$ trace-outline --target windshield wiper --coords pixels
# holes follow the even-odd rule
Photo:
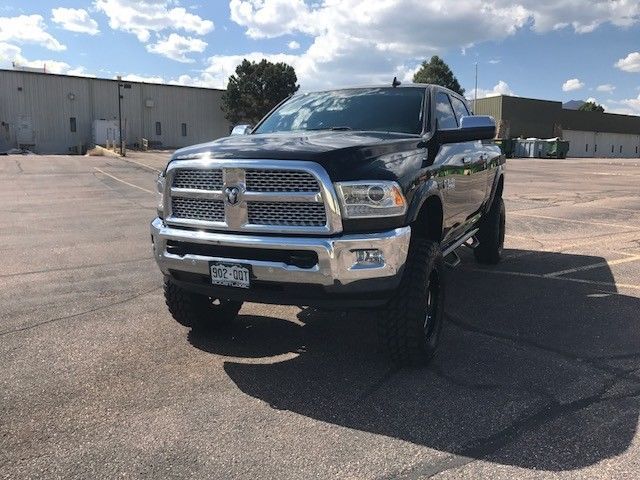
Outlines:
[[[352,130],[352,128],[348,126],[333,126],[329,127],[308,128],[305,130],[312,131],[328,130],[337,131],[343,131]]]

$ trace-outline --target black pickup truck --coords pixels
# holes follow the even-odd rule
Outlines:
[[[244,301],[337,308],[373,308],[384,348],[393,361],[405,364],[425,364],[436,351],[443,321],[445,262],[454,266],[459,261],[455,249],[464,246],[472,248],[478,263],[495,264],[500,260],[504,238],[505,212],[502,198],[505,158],[492,141],[496,124],[491,117],[471,115],[464,98],[440,86],[417,84],[399,85],[352,88],[293,95],[271,111],[254,129],[236,128],[244,133],[176,151],[158,181],[158,216],[151,224],[154,255],[165,278],[165,299],[172,316],[180,323],[189,327],[219,325],[234,320]]]

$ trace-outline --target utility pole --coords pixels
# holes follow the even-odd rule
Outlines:
[[[473,108],[475,116],[477,113],[477,101],[478,81],[478,62],[475,62],[475,83],[474,104]]]
[[[131,89],[131,84],[123,83],[121,76],[117,76],[118,86],[118,110],[119,128],[120,156],[124,156],[124,151],[122,125],[122,120],[121,101],[123,97],[121,93],[121,88]]]

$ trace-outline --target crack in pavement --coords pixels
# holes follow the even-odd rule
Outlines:
[[[0,336],[8,335],[13,333],[17,333],[33,329],[45,325],[60,321],[79,317],[91,313],[105,309],[128,302],[162,288],[163,287],[155,287],[152,289],[144,291],[130,297],[103,305],[84,311],[68,315],[53,318],[45,321],[19,328],[7,330],[0,332]]]
[[[548,405],[520,418],[507,427],[487,437],[475,440],[462,448],[459,454],[451,454],[446,459],[427,465],[418,465],[403,473],[386,476],[380,478],[391,479],[413,480],[420,478],[430,478],[446,471],[458,468],[487,457],[503,448],[524,434],[561,417],[581,411],[599,403],[612,402],[640,396],[640,388],[631,392],[623,393],[604,398],[604,396],[616,383],[615,379],[593,395],[564,404],[557,402]]]
[[[97,264],[82,265],[74,266],[62,267],[47,269],[30,271],[13,273],[7,274],[0,274],[0,278],[7,278],[17,276],[45,273],[65,271],[85,269],[114,265],[118,265],[141,262],[147,260],[153,260],[153,257],[143,257],[145,258],[140,258],[120,261]]]

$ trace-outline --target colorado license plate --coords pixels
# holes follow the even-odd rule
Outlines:
[[[216,262],[210,262],[210,271],[212,284],[224,286],[229,286],[233,287],[246,288],[250,288],[250,271],[249,267],[245,265]]]

